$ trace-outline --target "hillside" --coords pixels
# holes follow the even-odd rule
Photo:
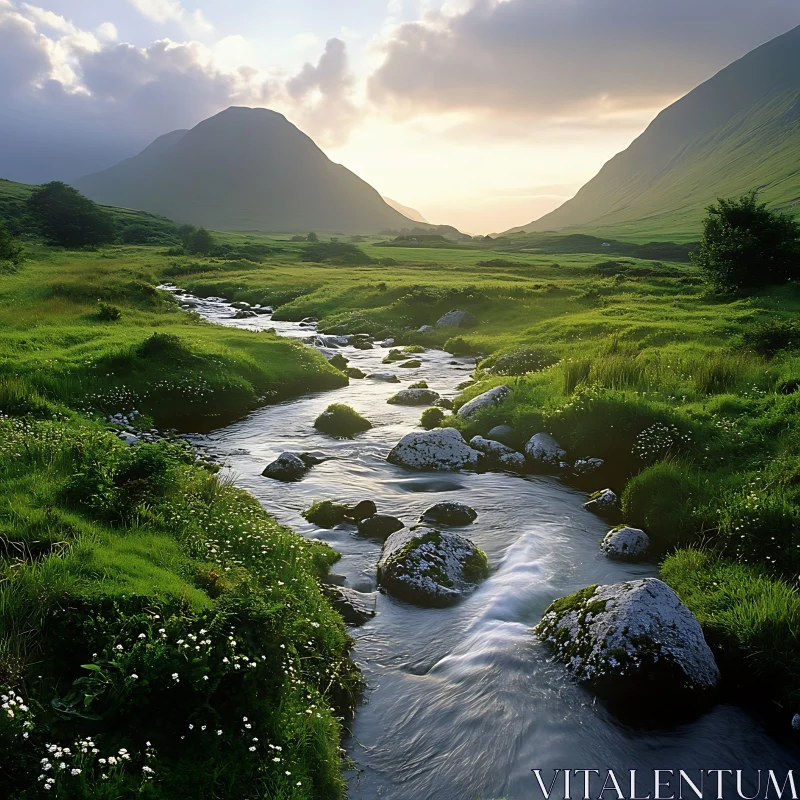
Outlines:
[[[400,213],[412,221],[427,224],[428,220],[416,209],[406,206],[388,197],[382,197],[386,203]]]
[[[306,232],[310,230],[350,233],[370,233],[384,229],[413,227],[412,221],[386,204],[376,190],[344,167],[330,161],[312,140],[279,114],[268,110],[233,107],[202,122],[189,131],[175,131],[158,138],[141,153],[109,169],[74,181],[76,188],[99,203],[145,210],[180,221],[222,230]]]
[[[704,208],[718,197],[739,195],[753,188],[761,188],[765,200],[778,210],[793,213],[800,208],[794,205],[800,198],[800,58],[800,28],[796,28],[749,53],[660,113],[643,134],[613,159],[568,202],[540,219],[514,230],[539,231],[575,228],[617,237],[663,237],[685,241],[697,239]]]

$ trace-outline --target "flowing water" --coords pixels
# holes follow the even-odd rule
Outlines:
[[[786,770],[795,767],[800,749],[789,732],[769,730],[764,721],[734,704],[721,703],[689,723],[674,725],[654,719],[646,726],[628,727],[570,679],[530,632],[552,600],[588,585],[656,575],[655,564],[632,565],[609,561],[597,548],[608,526],[581,508],[586,496],[550,477],[521,477],[496,473],[414,473],[385,461],[390,448],[417,425],[422,408],[387,405],[386,399],[403,386],[422,379],[445,397],[455,397],[457,385],[469,377],[474,363],[433,349],[422,354],[422,368],[406,370],[380,364],[387,349],[359,350],[344,346],[340,351],[365,373],[395,372],[403,384],[351,379],[350,386],[259,409],[235,424],[196,439],[225,463],[239,485],[254,494],[279,521],[305,535],[325,540],[344,555],[335,568],[353,589],[375,591],[380,542],[356,537],[352,526],[323,531],[306,522],[300,513],[315,500],[331,499],[350,503],[373,498],[380,510],[412,524],[427,507],[441,500],[460,500],[474,507],[479,515],[471,529],[458,529],[488,553],[492,574],[465,602],[447,609],[420,609],[378,593],[376,617],[360,628],[351,628],[355,657],[369,685],[345,746],[356,767],[349,773],[351,800],[470,800],[474,798],[542,798],[531,769],[542,768],[548,782],[554,768],[612,770],[627,777],[630,769],[642,770],[642,796],[652,789],[653,769],[687,770],[695,779],[699,769]],[[351,440],[336,440],[314,431],[314,418],[333,402],[346,403],[371,420],[373,429]],[[296,483],[286,484],[261,477],[262,469],[282,451],[320,451],[331,457]],[[236,321],[225,302],[200,301],[196,311],[211,321],[248,329],[275,328],[280,335],[304,338],[315,332],[296,323],[274,322],[267,316]],[[723,797],[737,797],[734,785],[726,785]]]

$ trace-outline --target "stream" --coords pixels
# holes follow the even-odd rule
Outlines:
[[[372,498],[380,511],[413,524],[424,510],[440,500],[466,501],[479,515],[470,529],[457,529],[488,553],[492,574],[465,602],[445,609],[422,609],[377,593],[377,615],[363,626],[349,628],[355,642],[353,656],[362,669],[368,685],[345,745],[355,767],[348,772],[351,800],[485,800],[542,798],[531,769],[540,768],[547,785],[555,768],[612,770],[627,777],[631,769],[641,770],[640,796],[653,790],[653,769],[685,770],[696,779],[698,769],[738,769],[753,777],[758,768],[784,774],[797,765],[800,747],[790,730],[773,731],[758,715],[722,702],[689,723],[660,726],[657,718],[644,728],[623,724],[588,692],[577,686],[530,631],[553,600],[591,584],[615,582],[656,575],[656,564],[627,564],[608,560],[597,548],[609,525],[581,508],[586,496],[554,478],[493,473],[418,473],[387,463],[386,455],[402,436],[417,427],[422,408],[387,405],[386,398],[421,378],[444,397],[456,397],[456,385],[469,378],[475,361],[428,349],[418,370],[380,364],[388,349],[359,350],[346,345],[339,351],[366,373],[395,372],[402,384],[352,379],[349,386],[261,408],[240,421],[193,440],[224,463],[238,485],[252,493],[282,523],[305,535],[327,541],[344,556],[333,569],[346,577],[346,585],[364,592],[376,592],[376,569],[381,543],[356,536],[352,525],[321,531],[300,516],[313,501],[328,499],[350,503]],[[280,335],[307,339],[315,330],[263,316],[234,320],[231,307],[222,300],[193,298],[196,313],[215,323],[249,329],[275,328]],[[333,402],[348,404],[372,421],[374,428],[350,440],[331,439],[312,428],[316,416]],[[285,484],[260,476],[263,468],[283,451],[320,451],[331,457],[296,483]],[[707,780],[706,797],[716,797],[716,778]],[[735,782],[726,784],[723,797],[737,798]],[[583,796],[583,779],[574,779],[574,798]],[[561,782],[552,796],[564,797]]]

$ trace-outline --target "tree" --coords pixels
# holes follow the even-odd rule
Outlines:
[[[23,249],[21,245],[7,230],[1,221],[0,224],[0,270],[4,264],[9,264],[13,266],[19,266],[23,260]]]
[[[53,243],[72,248],[113,242],[115,236],[114,218],[95,203],[82,195],[75,189],[61,182],[51,182],[36,189],[29,199],[27,205],[30,213],[44,237]]]
[[[719,199],[717,203],[709,207],[703,225],[703,235],[699,251],[692,255],[692,261],[701,268],[711,283],[718,289],[740,291],[775,284],[800,276],[800,224],[787,216],[770,211],[764,203],[758,203],[758,193],[753,191],[737,199]]]
[[[306,241],[311,243],[315,243],[319,241],[318,235],[314,232],[310,232],[306,237]]]
[[[214,237],[205,228],[201,227],[189,235],[186,247],[190,254],[196,254],[207,255],[211,253],[215,245]]]

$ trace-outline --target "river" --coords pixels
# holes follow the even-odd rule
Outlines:
[[[386,462],[390,448],[417,425],[422,408],[388,405],[385,400],[405,385],[423,379],[444,397],[456,397],[456,385],[469,377],[475,362],[434,350],[425,351],[421,368],[406,370],[380,364],[387,349],[361,350],[344,346],[340,352],[366,373],[394,371],[402,385],[362,379],[343,388],[265,407],[227,427],[193,439],[223,461],[238,485],[252,493],[281,522],[304,535],[327,541],[344,556],[335,568],[353,589],[375,592],[380,542],[355,536],[352,526],[323,531],[306,522],[300,513],[315,500],[331,499],[351,503],[373,498],[380,511],[412,523],[434,502],[459,499],[479,512],[473,527],[459,530],[487,552],[492,574],[464,603],[445,609],[420,609],[378,593],[376,617],[362,627],[350,629],[355,642],[353,655],[366,677],[367,689],[345,746],[355,766],[349,773],[351,800],[526,800],[543,797],[531,769],[542,768],[548,783],[554,769],[641,770],[643,794],[651,790],[653,769],[683,769],[695,776],[700,769],[787,770],[797,766],[800,748],[789,730],[772,731],[760,717],[730,703],[720,703],[690,722],[672,726],[653,718],[646,727],[626,725],[577,685],[530,632],[552,600],[591,584],[614,582],[658,574],[655,564],[630,565],[611,561],[599,553],[598,544],[609,526],[581,508],[586,496],[553,478],[492,473],[415,473]],[[314,418],[334,401],[350,405],[373,423],[373,429],[351,440],[334,440],[313,429]],[[198,300],[197,313],[214,322],[249,329],[275,328],[280,335],[305,338],[315,331],[265,316],[236,320],[224,302]],[[322,451],[331,458],[312,469],[301,482],[284,484],[260,476],[264,467],[283,451]],[[722,796],[738,796],[731,783]]]

